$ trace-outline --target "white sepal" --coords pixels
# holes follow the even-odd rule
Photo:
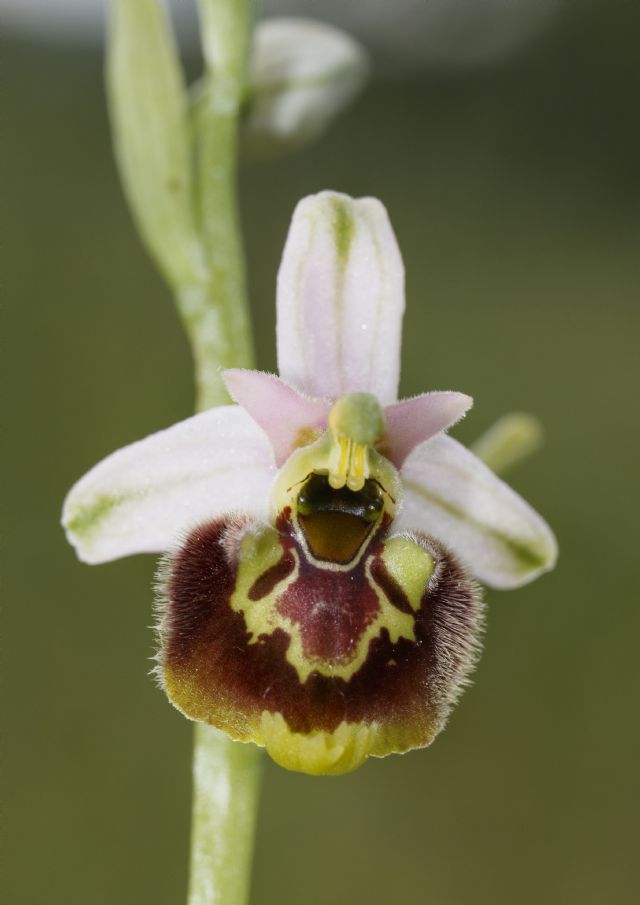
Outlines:
[[[442,434],[417,447],[406,460],[400,473],[406,496],[398,524],[399,530],[415,530],[437,537],[466,563],[477,578],[489,586],[506,589],[523,585],[554,566],[557,556],[557,542],[547,523],[521,497],[499,478],[476,456],[452,438]]]
[[[165,551],[191,527],[229,512],[242,512],[261,518],[265,516],[270,485],[275,474],[272,450],[266,436],[245,411],[237,406],[222,406],[197,415],[121,449],[104,459],[75,484],[66,498],[63,511],[63,523],[69,540],[82,560],[89,563],[104,562],[135,553]]]

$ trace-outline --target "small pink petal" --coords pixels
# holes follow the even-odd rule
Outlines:
[[[455,392],[432,392],[404,400],[386,407],[384,411],[386,423],[385,448],[385,455],[399,468],[407,457],[416,446],[452,426],[463,417],[473,404],[472,398],[464,394]]]
[[[253,370],[230,369],[223,372],[223,379],[231,395],[266,433],[271,443],[278,466],[282,465],[297,446],[307,431],[325,431],[330,405],[329,401],[307,398],[275,375]]]

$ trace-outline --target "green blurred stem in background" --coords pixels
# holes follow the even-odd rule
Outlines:
[[[209,279],[199,310],[203,318],[193,323],[189,331],[194,353],[198,391],[197,407],[201,410],[228,401],[226,392],[219,379],[220,367],[250,367],[254,361],[247,296],[244,255],[240,230],[237,195],[238,124],[244,95],[245,78],[252,23],[252,0],[199,0],[203,54],[205,63],[203,98],[194,109],[197,169],[197,216],[209,272]],[[185,315],[184,293],[178,293],[178,307]],[[218,345],[210,346],[211,338],[216,338]]]
[[[237,136],[251,28],[251,0],[199,0],[206,89],[202,101],[195,109],[195,122],[199,226],[210,274],[207,288],[191,287],[177,293],[177,305],[186,323],[193,350],[197,391],[197,408],[201,410],[227,401],[226,391],[218,378],[221,366],[249,367],[254,362],[246,290],[245,265],[239,221],[237,194]],[[205,724],[196,724],[194,734],[193,787],[189,905],[243,905],[248,899],[259,790],[261,752],[257,747],[230,741],[226,736]],[[217,337],[223,337],[223,347],[219,349]]]
[[[142,241],[172,289],[194,356],[197,410],[229,402],[219,373],[224,367],[251,367],[253,357],[236,189],[237,131],[243,96],[252,19],[251,0],[198,0],[205,67],[203,99],[192,113],[176,45],[163,3],[158,0],[112,0],[106,78],[115,151],[124,190]],[[207,725],[196,725],[194,737],[194,774],[189,905],[244,905],[248,896],[260,770],[260,749],[233,742]]]
[[[177,308],[190,341],[194,358],[198,410],[229,401],[220,377],[221,368],[253,364],[244,264],[237,209],[236,175],[238,118],[244,95],[244,76],[250,37],[252,0],[199,0],[205,66],[203,100],[192,110],[174,36],[162,0],[112,0],[107,55],[106,81],[115,153],[126,198],[145,247],[174,292]]]

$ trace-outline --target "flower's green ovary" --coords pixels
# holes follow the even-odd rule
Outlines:
[[[440,507],[451,515],[481,530],[484,534],[494,538],[513,554],[520,567],[527,570],[534,570],[545,567],[548,561],[548,557],[543,551],[539,551],[534,545],[528,546],[518,542],[507,535],[475,519],[471,518],[462,510],[452,504],[429,492],[419,485],[404,478],[403,482],[405,489],[408,489]]]

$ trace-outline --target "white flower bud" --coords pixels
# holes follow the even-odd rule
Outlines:
[[[301,146],[321,135],[332,121],[352,100],[363,86],[368,68],[367,56],[361,45],[343,31],[313,20],[280,18],[262,22],[256,28],[248,78],[248,103],[243,128],[243,140],[246,151],[260,153],[287,150]]]

